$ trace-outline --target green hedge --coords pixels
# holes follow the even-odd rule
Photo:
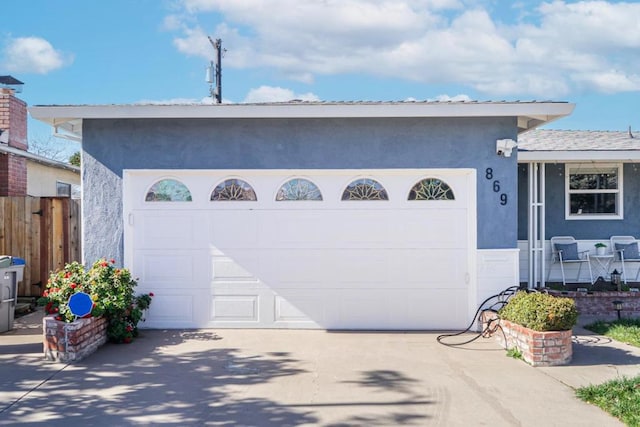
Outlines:
[[[559,297],[555,297],[548,294],[535,292],[531,293],[520,291],[510,298],[507,304],[499,310],[500,317],[504,319],[536,331],[560,331],[573,329],[577,321],[578,313],[573,300],[569,298]]]

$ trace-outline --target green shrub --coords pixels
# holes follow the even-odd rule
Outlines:
[[[556,297],[543,293],[529,293],[521,291],[510,298],[507,304],[499,310],[500,317],[504,319],[536,331],[555,331],[570,330],[576,325],[578,313],[573,300],[569,298]]]

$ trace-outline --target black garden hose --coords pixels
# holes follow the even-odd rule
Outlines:
[[[495,313],[506,304],[509,298],[519,290],[521,290],[519,286],[512,286],[495,295],[490,296],[481,303],[476,312],[473,319],[467,328],[459,332],[439,335],[436,339],[439,343],[448,346],[461,346],[472,342],[483,336],[487,336],[488,333],[491,334],[500,326],[493,321],[489,321],[484,329],[472,338],[462,342],[450,343],[443,342],[444,339],[459,336],[468,332],[480,318],[482,313],[486,311],[490,311]],[[486,304],[495,299],[495,301],[488,308],[483,308]]]

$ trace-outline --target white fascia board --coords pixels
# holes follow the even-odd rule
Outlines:
[[[568,115],[574,110],[574,104],[533,102],[529,103],[464,103],[403,103],[387,104],[381,103],[327,104],[323,103],[277,104],[166,105],[135,105],[37,106],[28,108],[32,117],[49,123],[79,119],[146,118],[317,118],[350,117],[503,117],[529,116],[540,120],[547,121],[555,117]]]
[[[611,161],[636,162],[640,162],[640,150],[632,150],[604,151],[518,151],[518,162],[524,163],[529,162],[556,163],[579,161]]]
[[[468,102],[446,103],[432,102],[418,103],[348,103],[339,103],[226,104],[155,105],[88,105],[66,106],[34,106],[29,108],[30,116],[53,126],[58,126],[77,135],[81,135],[81,120],[86,119],[106,119],[203,118],[223,119],[300,118],[397,118],[420,117],[424,118],[465,117],[517,117],[519,123],[531,123],[531,126],[521,127],[521,132],[568,115],[573,111],[575,104],[560,102]]]

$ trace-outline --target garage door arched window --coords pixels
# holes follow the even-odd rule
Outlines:
[[[246,181],[239,179],[228,179],[218,185],[212,192],[210,200],[213,201],[257,201],[257,197],[253,188]]]
[[[192,202],[192,197],[190,191],[182,182],[174,179],[163,179],[153,184],[145,196],[145,201],[150,202]]]
[[[310,180],[302,178],[296,178],[288,181],[280,187],[276,196],[276,201],[322,201],[323,199],[320,189]]]
[[[447,183],[437,178],[427,178],[420,181],[413,186],[409,193],[408,200],[455,200],[453,191]]]
[[[369,200],[389,200],[386,189],[378,182],[372,179],[366,178],[359,179],[352,182],[346,187],[342,195],[342,200],[345,201],[356,200],[360,201]]]

